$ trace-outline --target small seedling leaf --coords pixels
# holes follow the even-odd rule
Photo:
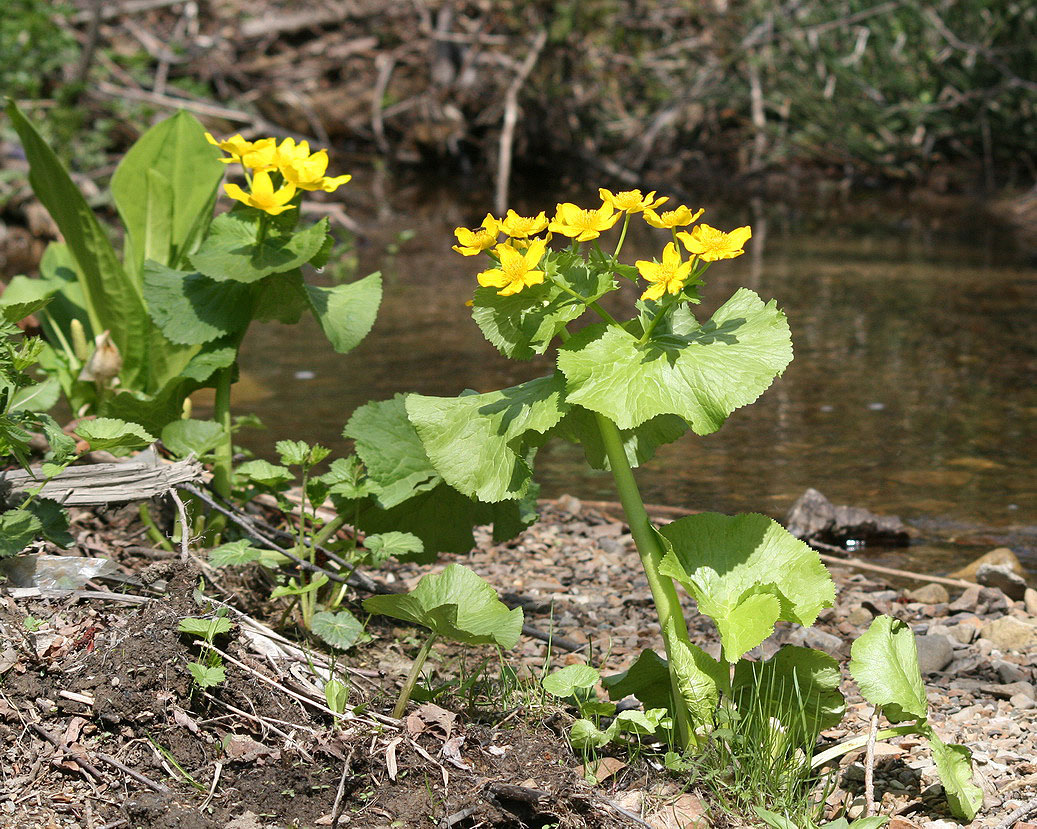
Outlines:
[[[364,545],[373,564],[379,564],[394,556],[399,557],[424,552],[424,546],[420,538],[411,533],[394,531],[368,535],[364,540]]]
[[[89,443],[92,451],[118,449],[129,449],[142,447],[154,442],[155,438],[139,425],[114,418],[103,417],[79,422],[75,430],[78,435]]]
[[[364,626],[353,614],[346,610],[335,611],[320,611],[314,615],[312,623],[313,632],[332,647],[342,650],[346,650],[356,644],[364,633]]]
[[[203,458],[224,440],[224,429],[218,422],[193,419],[180,419],[170,423],[163,428],[161,434],[162,443],[175,457],[186,458],[192,453],[198,458]]]
[[[601,731],[592,721],[585,719],[575,721],[570,729],[569,740],[573,747],[579,750],[587,750],[600,748],[610,743],[617,732],[614,722],[607,731]]]
[[[424,576],[410,593],[402,595],[373,596],[364,601],[365,610],[412,622],[428,628],[441,637],[465,644],[496,644],[503,648],[512,648],[517,642],[522,629],[523,617],[521,607],[510,610],[497,597],[495,589],[471,570],[459,564],[449,564],[440,575],[431,574]]]
[[[330,580],[325,573],[319,573],[313,576],[311,581],[301,584],[294,578],[289,579],[289,584],[276,587],[271,591],[271,600],[285,596],[298,596],[310,593],[317,590]]]
[[[256,459],[241,464],[235,470],[235,475],[260,486],[274,488],[280,487],[294,480],[294,474],[284,466],[276,465],[261,459]]]
[[[872,622],[868,630],[853,643],[851,650],[850,672],[868,703],[881,707],[886,718],[894,723],[927,717],[928,703],[919,668],[914,634],[904,622],[885,615],[879,615]]]
[[[600,673],[591,666],[582,664],[574,664],[565,667],[545,677],[541,683],[545,691],[557,697],[568,698],[574,695],[577,691],[593,688],[600,680]]]
[[[239,566],[254,562],[258,562],[264,566],[271,568],[275,568],[281,564],[288,561],[287,557],[273,549],[252,547],[245,538],[236,541],[226,543],[210,550],[208,554],[209,563],[214,567]]]
[[[325,683],[324,690],[325,698],[329,709],[338,714],[344,713],[348,700],[348,686],[338,679],[332,678]]]
[[[178,628],[180,632],[197,636],[210,641],[216,636],[229,632],[231,628],[231,621],[225,617],[202,618],[194,617],[186,617],[180,621]]]
[[[226,681],[225,670],[223,666],[206,666],[197,662],[188,663],[188,668],[197,686],[203,689],[219,685]]]

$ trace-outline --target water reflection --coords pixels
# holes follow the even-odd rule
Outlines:
[[[704,319],[742,285],[778,302],[790,319],[796,357],[784,376],[753,406],[737,411],[719,432],[704,439],[691,435],[665,448],[639,476],[647,501],[723,511],[753,510],[780,515],[807,486],[815,486],[834,501],[929,521],[926,527],[999,527],[1033,567],[1037,499],[1032,472],[1034,457],[1029,422],[1037,408],[1033,390],[1035,274],[1010,255],[941,220],[904,213],[898,227],[832,230],[809,215],[776,210],[758,198],[744,211],[707,217],[720,228],[752,223],[754,233],[745,256],[710,268],[699,317]],[[289,435],[342,449],[341,428],[356,406],[400,392],[452,395],[467,387],[483,392],[515,384],[551,371],[549,359],[517,364],[503,358],[484,339],[465,308],[480,263],[451,254],[452,227],[477,222],[484,212],[455,202],[418,202],[419,208],[390,218],[395,228],[417,231],[390,264],[384,304],[372,335],[350,356],[335,355],[310,320],[296,327],[263,326],[249,334],[242,367],[259,385],[257,398],[237,404],[260,415],[270,430],[242,435],[242,442],[267,455],[275,439]],[[580,449],[555,440],[541,451],[536,468],[546,496],[569,492],[588,498],[613,498],[610,478],[584,470]],[[657,257],[665,239],[633,224],[624,251],[631,259]],[[607,297],[609,310],[629,308],[637,292],[631,284],[622,294]],[[373,247],[360,253],[361,274],[385,266]]]

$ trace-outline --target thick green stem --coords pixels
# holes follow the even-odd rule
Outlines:
[[[233,451],[231,424],[231,411],[230,406],[233,366],[229,366],[218,371],[215,392],[214,419],[223,429],[223,439],[214,449],[213,478],[213,488],[216,493],[227,500],[231,495],[231,482]]]
[[[314,537],[313,542],[314,547],[321,547],[346,523],[346,519],[343,515],[339,514],[326,523]]]
[[[422,668],[438,635],[433,632],[424,643],[416,656],[410,672],[402,688],[392,715],[396,719],[402,718],[405,709],[420,676]]]
[[[685,618],[672,580],[660,574],[659,568],[664,552],[646,511],[624,448],[621,435],[615,422],[596,412],[595,417],[601,434],[619,496],[652,593],[658,616],[668,659],[673,665],[672,645],[667,631],[673,630],[680,641],[690,645]],[[672,669],[670,673],[675,717],[681,746],[688,746],[692,737],[689,714]]]

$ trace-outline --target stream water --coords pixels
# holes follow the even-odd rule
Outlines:
[[[723,511],[761,511],[779,517],[807,487],[816,487],[833,501],[899,515],[922,532],[909,550],[869,550],[881,562],[944,573],[994,546],[1011,546],[1030,569],[1037,571],[1037,496],[1033,434],[1037,274],[1000,230],[969,211],[956,215],[876,203],[844,204],[834,220],[830,210],[794,210],[757,201],[740,209],[712,210],[705,219],[724,229],[751,222],[754,233],[745,256],[710,269],[699,318],[705,318],[740,285],[777,300],[788,316],[796,349],[793,364],[756,404],[736,411],[718,433],[704,438],[690,435],[660,451],[637,475],[647,502]],[[252,331],[245,346],[237,410],[258,413],[269,430],[241,433],[240,442],[269,457],[274,440],[288,435],[345,450],[340,431],[354,407],[401,391],[452,396],[466,387],[485,392],[548,373],[550,362],[517,363],[504,359],[484,339],[465,308],[480,263],[450,251],[454,226],[477,223],[486,210],[424,193],[405,210],[382,207],[382,239],[413,230],[414,236],[389,252],[382,243],[357,248],[357,274],[381,268],[386,278],[385,298],[373,333],[349,356],[335,355],[310,319],[295,327],[261,326]],[[568,493],[588,499],[614,499],[610,477],[585,470],[579,449],[556,441],[540,450],[536,468],[544,497]],[[630,259],[657,257],[666,238],[638,232],[627,242]],[[554,205],[543,200],[519,205],[531,213]],[[614,305],[628,308],[634,294],[624,293]]]

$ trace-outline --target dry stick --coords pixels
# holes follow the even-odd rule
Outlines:
[[[91,91],[115,98],[128,98],[171,108],[183,108],[202,115],[229,120],[240,123],[248,123],[256,130],[275,134],[279,132],[277,127],[264,119],[236,110],[216,105],[192,100],[192,99],[119,86],[105,81],[99,81],[91,86]]]
[[[343,762],[343,766],[333,807],[330,825],[334,827],[338,825],[338,820],[344,805],[342,802],[345,788],[345,782],[352,763],[355,747],[353,747]]]
[[[875,706],[870,720],[869,733],[865,756],[865,806],[864,817],[868,817],[874,814],[875,810],[874,791],[874,775],[875,749],[879,720],[880,706]]]
[[[100,753],[95,756],[102,761],[118,769],[153,790],[160,793],[169,793],[170,790],[162,784],[152,780],[139,772],[127,766],[109,755]]]
[[[29,726],[32,730],[52,744],[56,749],[69,757],[85,772],[99,782],[103,782],[105,778],[99,770],[87,761],[70,750],[64,743],[40,726],[34,723],[30,723]]]
[[[1007,816],[995,829],[1010,829],[1016,822],[1024,819],[1037,812],[1037,797],[1028,803],[1020,807]]]
[[[372,95],[371,112],[371,124],[377,147],[384,154],[388,154],[389,148],[385,136],[382,103],[397,59],[391,54],[379,53],[375,59],[375,64],[378,71]]]
[[[498,215],[503,215],[506,209],[508,200],[515,128],[518,118],[518,94],[531,73],[540,54],[547,40],[547,30],[543,29],[538,32],[530,50],[505,94],[503,127],[501,132],[495,198],[495,208]]]
[[[186,0],[130,0],[130,2],[118,3],[101,3],[102,9],[101,15],[102,19],[107,21],[125,14],[131,14],[143,11],[158,9],[186,2]],[[85,11],[76,14],[72,19],[77,23],[87,22],[93,12]]]
[[[177,507],[181,524],[181,561],[185,562],[189,560],[191,556],[189,545],[190,543],[188,518],[185,504],[179,496],[175,488],[170,490],[169,494],[174,501]]]

